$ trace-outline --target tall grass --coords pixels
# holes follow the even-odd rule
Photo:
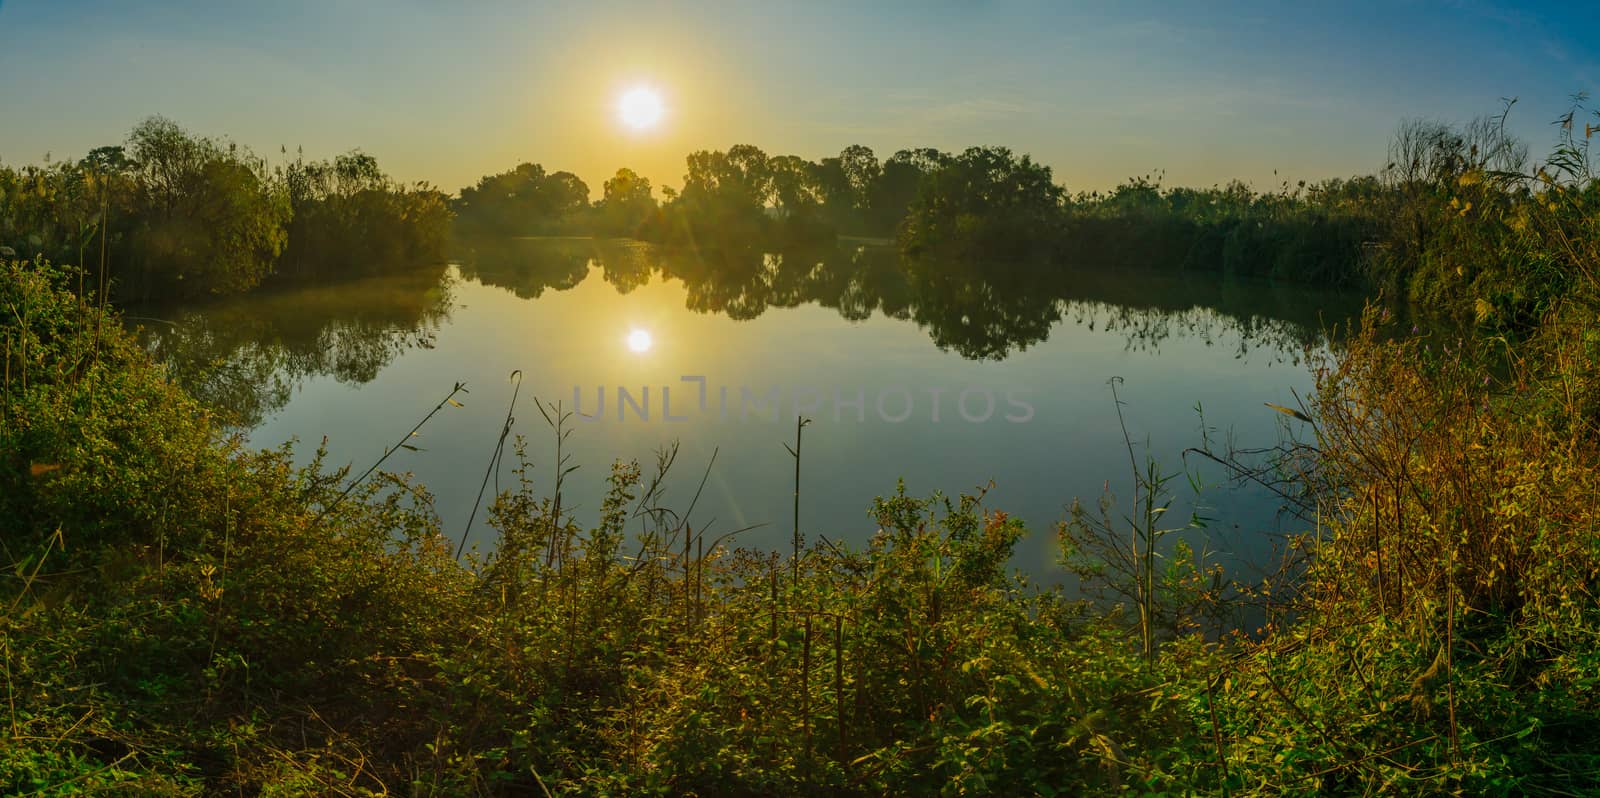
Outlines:
[[[880,532],[859,550],[818,536],[786,553],[738,549],[737,534],[698,525],[667,496],[678,450],[611,466],[598,524],[582,528],[562,496],[574,474],[569,411],[540,402],[557,467],[537,474],[517,438],[515,481],[487,510],[499,542],[458,562],[422,487],[377,469],[351,484],[348,469],[293,468],[290,449],[250,453],[228,438],[111,323],[95,334],[102,310],[67,291],[76,275],[41,264],[0,266],[0,316],[6,379],[0,415],[0,591],[6,700],[0,718],[0,785],[6,793],[279,794],[857,794],[1584,795],[1600,786],[1600,549],[1599,336],[1593,332],[1600,247],[1591,176],[1544,174],[1491,176],[1504,192],[1530,187],[1477,225],[1543,271],[1504,270],[1524,292],[1512,305],[1491,305],[1478,327],[1458,336],[1407,334],[1375,309],[1343,348],[1318,360],[1316,393],[1283,418],[1295,436],[1252,463],[1248,453],[1203,451],[1277,491],[1308,519],[1296,566],[1262,584],[1229,583],[1162,525],[1171,477],[1129,452],[1136,494],[1130,511],[1075,512],[1061,533],[1086,578],[1135,612],[1038,588],[1005,566],[1025,528],[978,495],[916,498],[900,488],[871,507]],[[1270,602],[1270,621],[1255,634],[1207,625],[1240,598]],[[1452,292],[1489,286],[1475,279],[1449,283]]]

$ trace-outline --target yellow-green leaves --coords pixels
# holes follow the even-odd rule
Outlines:
[[[1300,411],[1273,403],[1264,401],[1264,405],[1279,412],[1305,422],[1312,422],[1311,418]]]

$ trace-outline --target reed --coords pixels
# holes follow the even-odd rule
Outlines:
[[[466,393],[467,389],[464,383],[457,382],[446,396],[427,413],[423,416],[421,420],[393,445],[385,448],[384,454],[354,480],[319,513],[314,522],[320,522],[332,512],[363,482],[396,452],[402,449],[415,452],[421,450],[409,442],[417,436],[422,427],[447,405],[462,406],[455,398],[458,394]]]

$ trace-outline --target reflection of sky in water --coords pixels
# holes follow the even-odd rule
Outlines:
[[[1270,444],[1283,417],[1262,402],[1292,405],[1312,384],[1298,352],[1304,330],[1284,321],[1266,321],[1284,296],[1315,312],[1319,297],[1257,286],[1236,297],[1191,279],[1144,277],[1078,298],[1027,297],[1021,308],[1043,305],[1053,322],[1023,348],[1007,346],[1003,359],[971,360],[933,345],[929,338],[961,348],[963,330],[996,303],[949,307],[848,321],[835,309],[788,299],[739,321],[721,312],[688,312],[685,305],[717,308],[679,280],[572,274],[569,266],[555,289],[530,300],[473,278],[455,280],[447,317],[426,314],[424,346],[397,346],[367,383],[305,368],[249,438],[265,447],[298,436],[303,457],[327,434],[333,462],[365,468],[460,381],[470,386],[462,408],[445,408],[412,440],[423,452],[399,451],[385,467],[410,471],[434,493],[447,535],[460,536],[505,415],[513,369],[525,373],[514,431],[529,438],[536,487],[547,490],[553,481],[553,435],[532,403],[534,396],[570,407],[577,387],[583,412],[594,413],[597,393],[605,391],[604,418],[575,426],[566,502],[586,524],[595,520],[611,458],[637,458],[649,471],[657,449],[677,439],[682,447],[665,503],[680,510],[688,504],[715,449],[717,459],[693,518],[713,536],[747,525],[770,524],[740,537],[745,545],[788,545],[794,465],[782,444],[794,438],[794,401],[811,403],[802,467],[802,530],[859,545],[876,529],[867,514],[874,497],[891,493],[900,477],[911,494],[960,493],[994,480],[986,505],[1023,517],[1034,532],[1019,551],[1017,564],[1047,576],[1054,556],[1053,527],[1075,495],[1092,505],[1108,483],[1128,504],[1128,462],[1107,380],[1120,375],[1130,433],[1172,470],[1183,448],[1200,443],[1198,404],[1208,425],[1248,446]],[[1213,530],[1212,549],[1257,552],[1280,526],[1268,497],[1245,490],[1208,493],[1209,515],[1228,520]],[[779,396],[780,412],[741,412],[743,393]],[[1190,306],[1205,300],[1260,308],[1261,318]],[[649,411],[645,422],[632,406],[617,420],[619,387]],[[1187,518],[1191,490],[1180,478],[1174,513]],[[651,347],[638,353],[627,344],[631,330],[649,331]],[[481,511],[471,540],[483,548],[493,542]],[[683,377],[704,377],[707,409],[699,409],[700,383]],[[1119,302],[1118,290],[1149,308],[1141,310]],[[672,421],[663,417],[664,386],[670,393]],[[993,350],[990,328],[981,347]]]

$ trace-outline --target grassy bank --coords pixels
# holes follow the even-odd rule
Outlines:
[[[1541,169],[1508,170],[1446,134],[1428,134],[1407,189],[1425,212],[1398,217],[1420,238],[1389,281],[1471,315],[1477,325],[1458,337],[1409,333],[1375,309],[1337,352],[1316,362],[1317,392],[1285,415],[1289,436],[1273,452],[1200,451],[1273,488],[1304,523],[1285,570],[1261,580],[1233,581],[1180,547],[1159,549],[1167,475],[1135,465],[1138,494],[1080,507],[1057,530],[1065,561],[1108,599],[1083,602],[1032,587],[1003,567],[1025,528],[979,497],[921,498],[893,492],[870,508],[882,531],[860,551],[818,539],[784,553],[747,551],[697,532],[690,508],[662,507],[660,476],[676,459],[614,465],[600,523],[579,528],[560,499],[565,479],[521,468],[488,512],[501,540],[493,552],[458,559],[423,489],[402,476],[292,467],[289,450],[253,452],[228,437],[80,290],[81,273],[33,262],[0,265],[0,603],[5,704],[0,704],[0,791],[9,794],[807,795],[816,794],[1587,795],[1600,786],[1600,332],[1600,191],[1576,134]],[[955,214],[918,229],[959,236],[984,230]],[[548,437],[511,446],[558,446],[567,422],[549,409]],[[1229,619],[1263,617],[1261,628],[1230,629]]]
[[[270,794],[1025,794],[1584,794],[1600,784],[1597,512],[1595,335],[1573,326],[1593,315],[1592,248],[1566,249],[1576,222],[1555,202],[1528,229],[1547,231],[1548,259],[1573,276],[1511,353],[1494,337],[1448,341],[1392,335],[1379,315],[1319,372],[1319,392],[1293,421],[1300,433],[1265,464],[1213,451],[1258,478],[1273,476],[1307,519],[1301,566],[1267,583],[1220,584],[1199,564],[1155,564],[1125,543],[1156,535],[1161,474],[1147,474],[1134,513],[1081,511],[1058,530],[1070,563],[1123,599],[1094,604],[1031,588],[1003,568],[1022,526],[978,497],[924,499],[893,493],[871,508],[883,532],[859,552],[816,540],[795,555],[736,550],[660,506],[657,476],[672,463],[616,464],[600,525],[579,529],[560,505],[560,484],[525,469],[489,513],[502,538],[494,553],[458,564],[421,487],[381,473],[348,492],[354,474],[291,467],[288,451],[251,452],[222,437],[200,406],[170,385],[111,320],[70,292],[77,275],[38,264],[7,263],[0,281],[5,368],[0,464],[6,701],[0,723],[0,782],[8,793]],[[1200,635],[1208,621],[1248,607],[1270,621],[1250,635]]]

